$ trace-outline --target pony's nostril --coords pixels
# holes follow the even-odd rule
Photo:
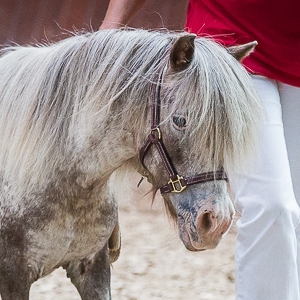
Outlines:
[[[209,211],[205,211],[199,215],[197,223],[197,229],[201,231],[203,233],[213,232],[217,227],[218,225],[218,221],[213,212]]]
[[[200,224],[203,230],[208,231],[211,227],[212,226],[211,217],[209,212],[205,213],[202,216],[201,224]]]

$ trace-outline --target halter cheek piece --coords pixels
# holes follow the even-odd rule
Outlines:
[[[158,83],[156,86],[156,91],[155,96],[152,103],[151,110],[151,131],[146,140],[144,144],[140,149],[140,160],[144,166],[144,158],[151,145],[155,145],[163,162],[165,167],[168,172],[170,179],[167,184],[164,185],[160,188],[161,194],[172,192],[179,193],[183,191],[187,186],[216,180],[223,180],[228,181],[226,174],[223,169],[218,170],[194,175],[188,177],[179,175],[174,167],[162,140],[162,135],[161,131],[159,127],[160,117],[160,96],[162,77],[163,73],[161,73]]]

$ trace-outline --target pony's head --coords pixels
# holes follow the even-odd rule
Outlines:
[[[187,249],[195,251],[215,248],[223,235],[230,227],[234,214],[234,208],[227,190],[227,177],[223,170],[231,172],[246,161],[254,150],[260,115],[260,105],[255,93],[251,86],[250,78],[237,59],[241,59],[253,49],[256,42],[227,50],[213,42],[206,39],[197,39],[192,35],[186,35],[178,38],[170,50],[168,62],[156,83],[157,87],[151,114],[151,131],[149,123],[149,135],[140,153],[144,167],[142,171],[153,185],[156,190],[160,188],[171,216],[178,221],[179,234]]]

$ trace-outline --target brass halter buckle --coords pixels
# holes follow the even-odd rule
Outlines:
[[[177,177],[177,179],[175,180],[170,179],[168,183],[169,185],[170,183],[172,187],[172,191],[170,192],[176,193],[180,193],[188,186],[184,185],[184,187],[181,182],[181,181],[183,178],[182,176],[176,175]]]

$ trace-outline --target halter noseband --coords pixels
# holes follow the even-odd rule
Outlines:
[[[223,169],[218,170],[194,175],[188,177],[179,175],[174,167],[162,140],[162,135],[161,131],[159,127],[160,117],[160,95],[162,78],[163,72],[162,72],[159,79],[158,83],[156,86],[156,91],[155,96],[152,103],[151,110],[151,131],[146,140],[144,144],[140,149],[140,160],[144,166],[144,158],[151,145],[155,145],[158,151],[166,169],[167,169],[170,179],[167,184],[164,185],[160,188],[161,194],[172,192],[179,193],[183,191],[187,186],[216,180],[223,180],[228,181],[226,174]]]

